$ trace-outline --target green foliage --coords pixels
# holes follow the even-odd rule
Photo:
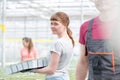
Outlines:
[[[45,80],[45,75],[41,74],[33,73],[28,72],[24,73],[20,73],[12,74],[6,74],[6,73],[5,69],[0,69],[0,80]]]

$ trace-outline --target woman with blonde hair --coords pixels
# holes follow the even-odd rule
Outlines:
[[[33,59],[37,59],[38,52],[37,51],[33,45],[32,39],[28,37],[24,37],[22,40],[23,44],[23,47],[20,52],[21,54],[21,61],[32,60]]]
[[[72,58],[73,54],[74,41],[72,35],[72,33],[68,26],[69,26],[69,18],[67,14],[63,12],[56,12],[56,13],[52,15],[50,19],[51,23],[51,29],[52,33],[57,35],[58,39],[55,41],[51,47],[50,51],[49,62],[48,66],[41,69],[39,69],[33,70],[37,73],[41,73],[46,74],[46,80],[71,80],[69,79],[68,70],[68,66]]]

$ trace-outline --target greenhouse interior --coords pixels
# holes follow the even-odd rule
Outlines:
[[[38,56],[39,58],[46,57],[49,52],[50,46],[57,38],[57,36],[52,34],[50,27],[50,19],[51,15],[57,12],[64,12],[69,15],[70,21],[69,27],[72,31],[72,35],[74,39],[75,43],[73,54],[73,60],[70,66],[70,70],[74,70],[75,72],[77,60],[80,54],[79,37],[80,32],[80,27],[83,22],[88,20],[98,15],[100,13],[99,12],[95,7],[94,3],[89,0],[0,0],[0,80],[45,80],[38,76],[38,74],[24,73],[19,73],[8,75],[6,73],[6,67],[8,67],[11,65],[17,64],[17,63],[21,62],[21,59],[20,50],[23,46],[22,39],[24,37],[30,37],[33,41],[33,43],[36,48],[38,52]],[[74,73],[70,75],[73,76],[76,74]],[[74,77],[72,77],[71,80],[74,80]]]

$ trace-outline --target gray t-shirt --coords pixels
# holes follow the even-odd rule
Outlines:
[[[58,73],[67,73],[69,64],[72,58],[73,54],[73,48],[72,41],[64,38],[61,38],[59,39],[53,43],[53,45],[51,47],[50,52],[53,53],[51,52],[56,52],[56,54],[60,55],[60,58],[56,72],[57,73],[53,75],[56,75]]]

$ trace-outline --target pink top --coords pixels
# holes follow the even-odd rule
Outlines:
[[[105,23],[101,22],[98,17],[94,18],[94,21],[92,25],[92,38],[93,40],[96,40],[96,39],[108,39],[111,36],[111,32],[112,32],[112,24],[110,23],[105,24]],[[86,21],[85,23],[82,24],[82,26],[80,27],[80,36],[79,36],[79,42],[82,44],[85,45],[86,42],[86,34],[88,30],[88,24],[89,24],[89,21]],[[104,24],[104,25],[103,25]]]
[[[24,47],[23,47],[20,52],[21,52],[21,61],[24,61],[33,59],[37,59],[38,52],[37,51],[34,47],[32,48],[30,53],[28,53],[28,50]]]

